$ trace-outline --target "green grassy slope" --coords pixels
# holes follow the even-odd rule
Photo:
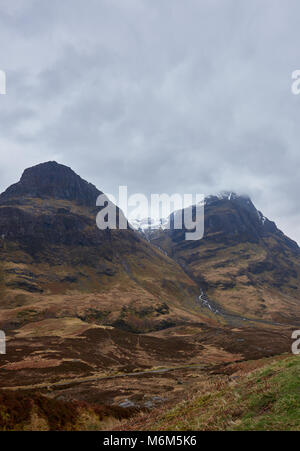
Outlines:
[[[263,367],[242,375],[229,377],[224,375],[208,380],[200,392],[169,410],[151,413],[140,421],[138,419],[124,426],[124,430],[128,429],[163,430],[300,430],[300,391],[299,387],[300,357],[287,357],[279,359],[266,360]]]

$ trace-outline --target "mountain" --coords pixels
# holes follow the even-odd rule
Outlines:
[[[99,210],[96,206],[96,200],[101,191],[81,178],[71,169],[55,162],[47,162],[25,170],[19,182],[9,187],[0,197],[0,294],[1,322],[4,329],[25,326],[28,322],[68,316],[96,324],[115,325],[127,330],[140,331],[160,329],[192,318],[187,306],[194,306],[198,291],[196,284],[184,272],[181,267],[143,239],[134,230],[99,230],[96,225],[96,215]]]
[[[6,333],[6,354],[0,354],[0,382],[2,391],[16,389],[16,397],[7,395],[5,399],[24,399],[23,393],[42,394],[49,398],[67,401],[77,400],[99,405],[128,406],[147,409],[164,402],[184,398],[186,390],[193,392],[201,378],[207,379],[208,373],[225,371],[228,364],[290,351],[292,326],[276,324],[275,320],[290,323],[299,317],[298,286],[299,250],[296,244],[279,232],[275,225],[259,214],[249,199],[236,196],[206,199],[205,236],[201,241],[184,241],[184,231],[157,228],[142,235],[130,227],[125,230],[99,230],[96,225],[96,200],[101,191],[81,178],[69,168],[54,162],[47,162],[25,170],[20,180],[0,195],[0,329]]]
[[[185,230],[152,230],[148,235],[150,241],[176,260],[205,293],[200,299],[209,310],[220,314],[237,315],[252,319],[294,324],[300,322],[300,250],[296,242],[287,237],[277,228],[275,223],[266,218],[254,205],[248,196],[225,192],[218,195],[207,196],[204,203],[205,219],[205,230],[203,239],[195,241],[185,241]]]

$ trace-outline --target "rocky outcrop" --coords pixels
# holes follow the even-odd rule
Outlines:
[[[43,199],[47,198],[56,199],[62,199],[78,203],[80,205],[95,207],[97,198],[101,192],[93,185],[85,181],[70,168],[53,161],[40,164],[25,170],[19,182],[10,186],[4,193],[0,195],[0,204],[8,203],[14,199],[20,203],[24,197],[37,198]]]

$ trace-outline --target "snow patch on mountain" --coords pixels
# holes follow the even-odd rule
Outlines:
[[[140,231],[144,231],[148,229],[154,230],[157,229],[164,229],[167,227],[168,219],[163,218],[157,219],[155,219],[148,217],[149,218],[135,219],[130,220],[130,223],[133,228]]]
[[[259,220],[262,224],[263,226],[267,218],[259,211],[257,209],[257,212]]]

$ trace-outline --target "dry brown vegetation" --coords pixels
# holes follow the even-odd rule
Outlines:
[[[98,403],[97,405],[89,405],[85,402],[71,401],[67,402],[53,399],[35,392],[29,393],[0,392],[0,430],[4,431],[19,430],[31,430],[35,431],[42,430],[62,431],[71,430],[98,430],[104,428],[113,421],[115,425],[121,420],[129,417],[136,413],[136,409],[130,408],[122,408],[114,406],[105,406]]]

